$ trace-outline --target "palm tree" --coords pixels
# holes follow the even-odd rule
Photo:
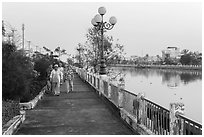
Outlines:
[[[53,51],[59,54],[59,60],[61,55],[66,55],[67,54],[65,49],[60,49],[62,48],[58,47]]]
[[[180,52],[185,55],[189,53],[189,50],[187,49],[185,49]]]
[[[46,51],[50,53],[53,52],[51,50],[44,46],[43,47],[45,50]]]

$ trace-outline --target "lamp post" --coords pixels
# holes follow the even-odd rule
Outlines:
[[[82,60],[81,56],[81,52],[83,49],[83,48],[79,42],[77,49],[77,50],[79,53],[79,63],[80,67],[82,67],[82,63],[81,58]]]
[[[104,45],[103,38],[104,30],[111,30],[113,28],[117,21],[117,20],[113,15],[109,20],[109,22],[104,22],[103,17],[105,15],[106,11],[105,7],[101,7],[98,9],[98,13],[100,14],[95,15],[95,16],[91,21],[92,24],[99,33],[98,33],[101,37],[101,50],[100,59],[101,63],[100,66],[100,70],[99,74],[101,75],[105,75],[106,73],[106,69],[104,55]]]
[[[84,53],[84,65],[87,70],[88,68],[88,53],[86,49],[85,49],[83,53]]]

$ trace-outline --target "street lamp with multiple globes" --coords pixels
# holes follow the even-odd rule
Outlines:
[[[105,7],[101,7],[98,9],[98,13],[100,14],[95,15],[95,16],[91,21],[92,24],[99,33],[98,33],[101,37],[101,50],[100,59],[101,63],[100,66],[100,70],[99,74],[102,75],[106,74],[106,69],[104,55],[104,47],[103,36],[104,30],[111,30],[113,28],[117,21],[117,20],[113,15],[109,20],[109,22],[105,22],[103,21],[103,17],[106,12],[106,11]]]
[[[78,57],[80,67],[82,67],[82,60],[81,53],[83,50],[83,48],[79,42],[77,49],[77,50],[79,53],[79,59]]]

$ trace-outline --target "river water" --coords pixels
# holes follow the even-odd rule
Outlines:
[[[125,89],[133,93],[137,94],[142,91],[145,95],[145,97],[162,106],[168,109],[169,109],[170,102],[171,103],[176,102],[180,102],[184,103],[185,107],[184,113],[187,117],[200,123],[202,123],[202,71],[179,70],[161,69],[143,69],[137,68],[117,67],[113,67],[114,72],[120,72],[124,73],[125,83]]]

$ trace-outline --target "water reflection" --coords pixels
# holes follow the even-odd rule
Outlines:
[[[125,84],[125,89],[135,94],[142,93],[140,92],[145,93],[146,97],[156,103],[159,104],[164,107],[169,108],[169,104],[175,102],[181,102],[185,104],[185,115],[190,118],[199,122],[203,121],[202,120],[202,71],[194,70],[193,71],[187,70],[183,70],[171,69],[173,70],[167,69],[144,69],[121,67],[117,67],[119,68],[113,68],[116,73],[120,72],[124,74]]]
[[[146,78],[148,78],[154,76],[161,76],[162,78],[162,84],[167,84],[168,87],[175,87],[179,86],[180,83],[189,84],[187,83],[192,82],[198,80],[202,80],[202,71],[192,70],[194,71],[184,70],[179,70],[161,69],[147,69],[129,68],[114,68],[119,71],[121,72],[119,73],[123,73],[125,74],[129,73],[132,77],[143,76]]]

